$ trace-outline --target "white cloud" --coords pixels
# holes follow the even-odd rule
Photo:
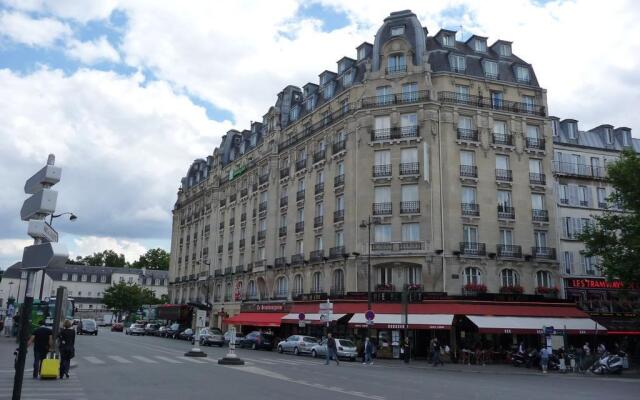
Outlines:
[[[16,257],[21,260],[23,250],[25,246],[33,245],[33,239],[0,239],[0,256],[5,257],[9,256],[12,257]]]
[[[4,3],[8,6],[12,8],[29,12],[50,13],[58,17],[68,19],[73,19],[82,22],[87,22],[91,20],[108,18],[119,2],[118,0],[81,1],[75,0],[0,0],[0,4]]]
[[[85,236],[74,240],[73,248],[70,252],[70,258],[74,258],[77,256],[85,256],[108,249],[114,251],[119,254],[124,254],[125,258],[129,263],[135,261],[148,250],[143,245],[137,242],[124,239],[119,239],[111,237]]]
[[[0,14],[0,35],[8,38],[13,41],[30,46],[48,47],[54,44],[58,40],[63,38],[71,34],[71,30],[68,25],[52,18],[46,18],[34,19],[23,13],[2,11]]]
[[[156,206],[146,208],[138,210],[134,215],[136,219],[146,221],[161,222],[165,222],[171,219],[171,213],[167,210],[160,207],[156,205]]]
[[[95,40],[83,42],[75,39],[68,41],[66,53],[71,57],[77,59],[86,64],[92,64],[103,61],[117,62],[121,59],[118,53],[109,42],[105,36],[103,36]]]

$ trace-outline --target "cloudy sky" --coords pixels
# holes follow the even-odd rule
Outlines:
[[[432,35],[441,27],[459,30],[458,40],[473,33],[489,37],[490,43],[499,38],[512,41],[515,53],[532,64],[547,93],[551,115],[578,118],[582,130],[604,123],[632,127],[637,138],[640,131],[640,1],[431,1],[316,0],[241,1],[103,0],[0,0],[0,245],[0,269],[20,259],[23,246],[31,242],[26,235],[26,224],[19,219],[23,182],[45,162],[48,153],[54,152],[64,174],[59,189],[58,211],[74,211],[80,219],[53,221],[73,255],[84,255],[107,248],[124,253],[130,261],[150,247],[169,247],[172,207],[180,180],[193,160],[211,153],[226,130],[248,128],[250,120],[260,120],[283,86],[316,81],[321,71],[336,68],[336,61],[345,55],[355,57],[355,48],[363,41],[372,42],[375,31],[391,10],[412,9]]]

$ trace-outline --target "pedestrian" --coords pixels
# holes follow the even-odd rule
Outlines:
[[[433,352],[434,344],[436,340],[436,338],[432,338],[429,342],[428,349],[428,358],[429,356],[428,362],[433,362]]]
[[[325,365],[329,365],[329,361],[334,357],[335,357],[336,365],[339,365],[339,361],[338,359],[336,342],[334,338],[332,337],[332,333],[328,333],[327,336],[327,352]]]
[[[542,372],[546,375],[547,371],[549,360],[549,351],[547,347],[543,346],[540,352]]]
[[[400,350],[403,356],[404,361],[405,363],[409,363],[410,361],[410,349],[409,338],[405,338],[405,340]]]
[[[60,366],[60,376],[62,379],[65,375],[69,379],[70,360],[75,357],[75,332],[72,328],[72,322],[69,320],[65,320],[61,331],[58,336],[61,361]]]
[[[369,338],[370,337],[366,337],[365,340],[363,358],[364,356],[362,364],[373,364],[372,358],[373,352],[373,344]]]
[[[432,352],[432,361],[434,368],[438,365],[444,365],[440,357],[440,346],[437,338],[434,338],[432,342],[433,343]]]
[[[53,342],[52,339],[52,333],[51,329],[45,326],[45,321],[43,318],[40,322],[40,326],[34,331],[28,342],[28,346],[34,343],[34,353],[33,376],[34,380],[38,378],[40,371],[42,360],[46,358],[47,354],[52,347]]]
[[[606,352],[606,348],[604,344],[602,342],[597,348],[597,353],[600,357],[601,356]]]
[[[6,337],[10,337],[12,333],[13,325],[13,320],[11,316],[9,315],[7,315],[4,320],[4,336]]]

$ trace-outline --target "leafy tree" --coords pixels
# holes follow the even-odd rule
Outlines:
[[[75,265],[85,265],[84,259],[82,256],[78,256],[74,259],[68,259],[66,263],[68,264]]]
[[[601,216],[594,216],[595,224],[586,228],[578,238],[586,243],[586,256],[599,256],[602,261],[600,267],[609,279],[619,279],[627,285],[640,282],[640,269],[637,264],[640,259],[640,181],[637,176],[640,171],[640,157],[633,150],[625,150],[618,161],[608,166],[608,174],[609,180],[615,190],[608,198],[609,203],[617,205],[617,209],[607,209]]]
[[[128,284],[123,282],[119,282],[105,290],[103,298],[103,301],[106,306],[121,315],[122,312],[127,312],[132,313],[137,311],[142,305],[151,304],[159,304],[161,299],[156,298],[154,292],[148,288],[144,288],[136,284]]]
[[[119,254],[112,250],[104,250],[104,251],[95,253],[89,256],[85,256],[82,261],[87,265],[96,266],[121,267],[124,267],[128,265],[123,254]]]
[[[157,248],[148,250],[145,254],[141,255],[137,261],[133,262],[131,266],[139,269],[143,268],[155,270],[169,270],[169,265],[170,253],[161,248]]]

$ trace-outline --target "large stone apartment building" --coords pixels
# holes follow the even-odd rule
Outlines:
[[[176,304],[192,301],[213,304],[213,314],[239,312],[241,302],[272,300],[317,300],[367,291],[367,266],[370,253],[372,290],[382,292],[410,289],[459,295],[479,291],[498,292],[504,287],[521,287],[526,294],[553,292],[561,284],[557,250],[556,207],[553,177],[553,129],[547,113],[546,90],[540,86],[532,65],[514,55],[511,41],[498,40],[490,44],[485,37],[474,35],[464,42],[456,40],[456,32],[444,29],[431,34],[409,10],[387,16],[372,43],[359,44],[354,56],[338,59],[336,71],[323,70],[317,82],[285,87],[260,122],[253,122],[248,130],[229,130],[211,156],[193,162],[179,189],[173,215],[169,296]]]

